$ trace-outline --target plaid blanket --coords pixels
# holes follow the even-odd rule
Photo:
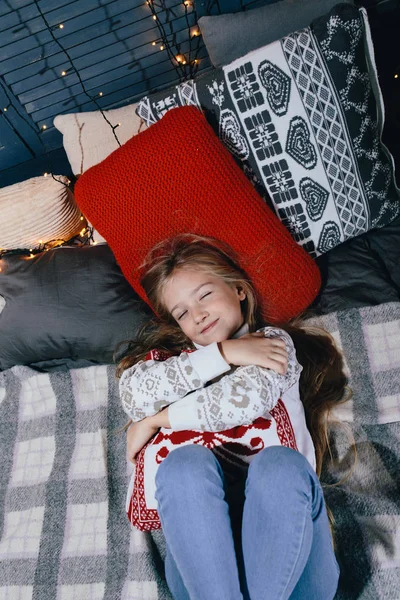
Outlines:
[[[125,458],[125,435],[119,432],[125,421],[119,398],[114,366],[106,365],[53,373],[39,373],[27,367],[15,367],[0,374],[0,444],[2,463],[0,476],[0,598],[52,600],[124,599],[135,600],[172,600],[164,579],[163,564],[165,545],[162,530],[144,534],[131,528],[125,514],[125,496],[130,470]],[[335,517],[337,551],[342,570],[338,599],[400,599],[400,302],[373,307],[349,310],[313,319],[312,323],[330,329],[344,352],[354,394],[353,400],[337,409],[336,416],[345,420],[356,441],[358,457],[350,475],[345,479],[353,460],[347,431],[341,426],[333,427],[334,461],[324,473],[326,499]]]

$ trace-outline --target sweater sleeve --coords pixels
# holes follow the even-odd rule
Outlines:
[[[120,395],[123,409],[134,422],[142,420],[146,417],[154,415],[165,407],[183,398],[189,393],[204,387],[204,384],[230,370],[230,365],[223,359],[216,342],[191,353],[183,352],[178,356],[171,357],[164,361],[150,360],[140,361],[122,373],[119,385]]]
[[[262,329],[266,337],[278,337],[285,342],[288,353],[288,368],[286,374],[282,375],[272,370],[256,366],[245,366],[237,368],[234,372],[224,376],[218,381],[182,399],[170,406],[168,412],[171,429],[177,431],[191,429],[214,432],[223,431],[235,426],[251,424],[257,418],[263,416],[274,407],[283,393],[298,383],[302,369],[297,360],[292,338],[283,330],[270,327]]]

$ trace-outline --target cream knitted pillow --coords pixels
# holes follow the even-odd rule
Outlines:
[[[68,240],[79,233],[87,223],[81,220],[81,213],[69,188],[65,185],[69,180],[64,176],[54,176],[58,181],[49,176],[40,176],[0,189],[0,249],[35,248],[53,240]]]
[[[100,111],[76,113],[55,116],[54,125],[63,135],[63,144],[74,175],[81,174],[92,166],[100,162],[119,147],[111,128]],[[139,132],[147,128],[144,123],[140,129],[141,119],[137,116],[135,110],[138,104],[132,104],[121,108],[104,111],[104,115],[113,126],[119,125],[114,131],[121,145]]]

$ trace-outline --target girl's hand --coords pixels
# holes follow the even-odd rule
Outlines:
[[[262,332],[247,334],[237,339],[231,339],[219,343],[219,348],[224,359],[230,364],[237,366],[242,366],[255,365],[273,370],[280,374],[284,375],[287,371],[288,361],[288,355],[285,342],[278,338],[266,338]]]
[[[137,455],[146,444],[158,431],[159,427],[157,427],[151,417],[148,417],[140,421],[132,423],[127,432],[127,456],[130,461],[135,464]]]

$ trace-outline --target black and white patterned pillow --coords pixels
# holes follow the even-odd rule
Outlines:
[[[400,214],[400,193],[395,183],[393,159],[381,142],[384,109],[376,72],[373,49],[366,12],[349,4],[338,4],[330,13],[313,21],[311,26],[254,51],[224,67],[160,93],[144,98],[138,105],[136,113],[150,126],[175,106],[192,104],[202,109],[222,141],[237,160],[299,244],[314,256],[325,253],[337,245],[368,230],[386,225]]]

